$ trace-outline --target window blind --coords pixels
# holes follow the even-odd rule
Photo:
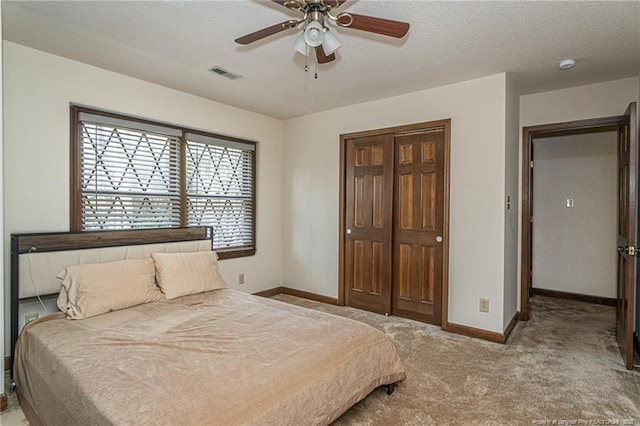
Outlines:
[[[213,246],[224,257],[246,256],[255,253],[255,173],[256,143],[193,131],[176,126],[114,114],[72,106],[78,127],[71,140],[76,160],[71,174],[74,191],[72,198],[72,230],[98,230],[189,226],[212,226],[214,231]]]
[[[84,230],[167,227],[180,226],[180,195],[179,178],[180,156],[180,139],[176,136],[135,129],[135,123],[108,124],[103,122],[92,121],[86,117],[80,117],[81,139],[82,186],[82,224]]]
[[[216,139],[187,133],[186,138],[186,186],[188,222],[190,226],[207,225],[213,226],[214,246],[220,251],[253,249],[254,235],[253,171],[254,145]]]

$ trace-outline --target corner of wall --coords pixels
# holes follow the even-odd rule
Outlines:
[[[506,76],[505,111],[505,204],[504,229],[504,277],[503,300],[503,330],[508,327],[517,311],[518,301],[518,286],[519,248],[518,244],[519,230],[519,147],[520,111],[519,96],[508,75]]]

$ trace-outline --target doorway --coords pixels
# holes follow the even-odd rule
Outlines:
[[[617,193],[617,133],[615,128],[601,128],[567,135],[533,139],[532,156],[533,160],[532,201],[532,294],[569,299],[615,306],[616,301]]]
[[[442,326],[446,330],[447,325],[448,275],[449,142],[450,135],[450,119],[433,122],[341,135],[341,168],[339,272],[339,299],[347,305],[388,315],[396,315]]]
[[[522,153],[522,223],[520,320],[528,320],[530,311],[529,299],[532,293],[532,247],[533,227],[536,219],[533,213],[533,175],[535,171],[533,156],[534,139],[598,132],[613,130],[617,133],[617,225],[616,229],[617,245],[616,280],[617,284],[616,297],[616,336],[626,368],[633,369],[633,330],[635,303],[636,263],[636,231],[637,217],[636,204],[638,137],[636,103],[632,102],[623,115],[619,116],[527,127],[523,128]]]

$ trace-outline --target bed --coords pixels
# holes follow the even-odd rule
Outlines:
[[[405,380],[405,372],[394,346],[382,332],[362,323],[252,295],[228,288],[219,289],[146,303],[77,320],[66,319],[65,313],[59,312],[26,324],[15,345],[13,373],[21,406],[31,424],[93,424],[164,425],[183,424],[280,424],[284,425],[329,424],[377,387]],[[39,295],[51,296],[61,289],[56,270],[72,264],[110,262],[116,259],[143,259],[156,252],[185,253],[211,250],[211,229],[165,230],[152,236],[146,231],[92,233],[99,238],[71,233],[12,236],[12,295],[12,326],[17,327],[17,303],[34,298],[33,289],[39,289]]]

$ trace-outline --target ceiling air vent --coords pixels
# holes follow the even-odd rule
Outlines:
[[[236,80],[242,78],[242,76],[228,71],[218,66],[214,66],[213,68],[209,69],[209,71],[217,74],[223,76],[232,80]]]

